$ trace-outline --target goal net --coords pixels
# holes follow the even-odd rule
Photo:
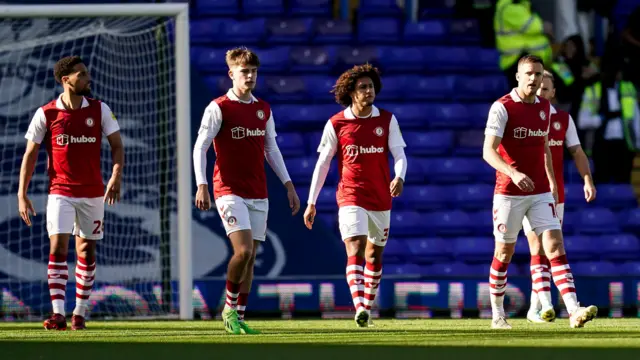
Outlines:
[[[4,17],[0,24],[0,196],[0,318],[5,319],[40,319],[52,312],[47,281],[47,266],[49,250],[45,211],[48,188],[46,151],[42,147],[28,193],[36,211],[32,227],[27,227],[18,216],[16,196],[18,188],[20,167],[26,144],[24,135],[37,108],[57,97],[63,89],[54,81],[53,66],[63,56],[80,55],[88,68],[92,79],[92,96],[108,104],[117,118],[125,147],[125,163],[120,204],[105,209],[104,238],[98,244],[96,278],[90,300],[89,316],[93,318],[163,316],[178,315],[180,274],[190,278],[190,273],[179,274],[179,240],[189,242],[190,238],[178,237],[189,225],[180,228],[178,218],[179,192],[186,193],[184,183],[180,191],[179,181],[185,178],[179,170],[191,156],[181,161],[178,119],[185,108],[177,109],[176,20],[176,16],[145,16],[134,12],[120,16],[98,16],[87,6],[87,14],[68,17],[62,8],[48,16],[26,17]],[[68,266],[69,270],[65,307],[68,315],[75,306],[75,242],[72,237],[69,246]],[[111,175],[112,164],[109,144],[103,140],[102,171],[105,182]]]

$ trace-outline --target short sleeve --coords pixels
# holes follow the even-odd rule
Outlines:
[[[506,109],[503,104],[498,102],[494,102],[490,108],[487,122],[485,130],[485,135],[490,135],[494,136],[503,137],[507,122],[508,118],[508,114]]]
[[[576,126],[574,121],[572,117],[569,115],[569,122],[567,130],[565,137],[565,143],[567,147],[572,147],[578,145],[580,145],[580,141],[577,132]]]
[[[41,144],[46,134],[47,130],[46,119],[44,111],[42,108],[38,108],[32,119],[27,132],[25,135],[26,139],[38,144]]]
[[[266,132],[265,138],[275,138],[277,135],[275,128],[274,116],[272,111],[270,111],[270,116],[268,120],[267,120],[265,132]]]
[[[120,130],[118,123],[115,116],[108,105],[101,101],[101,111],[102,115],[101,116],[102,132],[106,137]]]
[[[337,149],[338,139],[335,130],[331,121],[329,120],[326,124],[324,128],[321,140],[317,150],[318,152],[322,152],[324,148],[329,148],[331,154],[334,154]]]
[[[391,121],[389,127],[389,133],[388,146],[389,148],[400,147],[406,147],[406,144],[404,140],[397,120],[395,116],[396,115],[392,115]]]

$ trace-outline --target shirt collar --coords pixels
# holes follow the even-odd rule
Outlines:
[[[258,99],[252,95],[251,96],[251,100],[247,102],[247,101],[240,100],[233,91],[232,89],[229,89],[226,95],[230,100],[239,102],[243,103],[247,103],[258,102]]]
[[[357,118],[353,113],[351,109],[351,106],[350,106],[344,110],[344,115],[345,119],[355,119]],[[375,117],[380,116],[380,112],[378,108],[376,106],[372,106],[372,111],[370,116],[367,117]]]
[[[511,97],[514,102],[523,102],[519,95],[518,94],[515,88],[514,87],[510,93],[510,95]],[[535,98],[535,102],[536,104],[540,102],[540,101],[537,95]]]
[[[550,108],[550,114],[556,114],[557,112],[557,111],[553,105],[551,105]]]

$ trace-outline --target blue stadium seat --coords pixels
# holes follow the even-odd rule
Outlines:
[[[472,76],[459,77],[456,82],[456,98],[462,100],[467,100],[490,101],[491,103],[505,94],[509,91],[506,77],[501,74],[500,75],[490,76]]]
[[[314,43],[319,44],[345,44],[350,43],[353,39],[353,28],[351,22],[344,20],[339,20],[330,19],[326,20],[320,20],[316,23]]]
[[[402,195],[393,201],[400,201],[404,208],[416,210],[420,211],[425,210],[439,210],[447,208],[447,203],[450,199],[450,193],[447,192],[447,188],[442,186],[426,185],[421,186],[410,185],[406,186]]]
[[[351,68],[354,64],[373,63],[378,63],[380,52],[377,47],[369,46],[351,46],[347,47],[343,47],[338,50],[338,55],[337,62],[341,72]]]
[[[200,71],[207,72],[214,72],[218,73],[222,71],[227,71],[228,69],[225,61],[226,49],[209,48],[199,47],[191,47],[191,57],[193,62]]]
[[[565,212],[562,224],[562,229],[564,234],[575,234],[576,230],[579,226],[580,216],[580,212],[569,211],[565,210]]]
[[[493,240],[491,236],[486,236],[482,237],[463,237],[455,239],[453,247],[453,252],[456,259],[469,262],[480,261],[490,261],[493,255],[494,250],[493,246]],[[487,218],[491,216],[487,214]],[[484,274],[488,274],[488,270]]]
[[[433,264],[429,266],[423,267],[424,274],[429,276],[436,277],[449,277],[472,276],[477,275],[476,270],[471,266],[462,262],[452,262],[454,263],[449,262],[439,263]]]
[[[597,244],[597,248],[604,258],[611,260],[631,260],[638,259],[640,252],[640,243],[635,234],[617,234],[613,235],[603,236],[598,239]]]
[[[330,102],[334,101],[334,95],[330,92],[334,85],[336,80],[334,77],[318,75],[314,75],[310,76],[305,76],[303,80],[304,80],[307,91],[309,96],[316,101],[323,101]],[[327,115],[327,120],[329,119],[330,115]]]
[[[286,163],[288,171],[293,182],[297,184],[304,185],[310,184],[314,168],[316,163],[316,159],[311,157],[297,157],[288,159]]]
[[[195,8],[195,13],[200,16],[205,15],[238,15],[240,11],[239,6],[240,3],[236,0],[197,0]]]
[[[443,21],[435,20],[426,20],[428,21],[410,22],[405,23],[403,38],[406,43],[416,43],[421,45],[427,43],[440,43],[446,40],[446,25]]]
[[[341,108],[336,104],[320,105],[311,104],[309,105],[274,105],[274,116],[278,117],[279,121],[283,123],[285,128],[290,129],[305,129],[307,132],[313,129],[322,130],[328,119]]]
[[[391,215],[390,236],[397,237],[395,236],[401,237],[422,235],[424,231],[424,224],[419,213],[414,211],[393,211]]]
[[[422,105],[428,108],[420,116],[426,116],[426,123],[430,127],[444,129],[456,129],[469,128],[471,119],[468,109],[468,106],[461,104],[427,104],[429,105]]]
[[[441,238],[431,237],[429,238],[408,238],[405,242],[408,248],[412,261],[419,264],[424,263],[441,262],[450,261],[452,258],[452,249],[451,242]],[[385,251],[385,257],[386,255],[386,249]]]
[[[467,213],[469,217],[470,221],[469,227],[475,235],[487,235],[491,236],[493,227],[494,226],[493,222],[490,208],[491,204],[487,204],[484,209],[477,211]]]
[[[598,277],[603,276],[612,276],[619,275],[620,271],[617,266],[610,262],[604,261],[593,261],[589,262],[578,262],[571,264],[572,272],[574,276],[594,276]]]
[[[291,71],[308,74],[309,73],[320,73],[325,74],[331,71],[335,66],[336,62],[337,52],[334,47],[319,47],[296,47],[292,48],[291,57]],[[335,79],[332,80],[335,84]]]
[[[399,8],[396,0],[361,0],[358,9],[358,15],[361,17],[398,17],[402,15],[402,10]]]
[[[409,250],[404,240],[405,239],[390,239],[385,246],[384,257],[385,264],[401,264],[409,259],[410,255]]]
[[[320,131],[315,131],[317,132],[313,132],[306,134],[305,141],[306,145],[305,145],[307,153],[310,155],[315,156],[317,153],[317,149],[320,143],[322,136],[322,132]]]
[[[264,40],[266,32],[266,21],[262,17],[249,20],[229,20],[224,26],[220,28],[220,33],[216,40],[217,43],[235,44],[241,43],[246,45],[253,44],[258,44]]]
[[[564,178],[565,184],[574,183],[583,184],[583,181],[575,165],[573,160],[566,159],[564,164],[565,172],[565,176]],[[594,165],[593,160],[589,158],[590,169],[594,170]]]
[[[578,207],[582,207],[586,205],[583,188],[583,184],[579,183],[565,183],[565,202],[571,205],[573,208]],[[598,196],[600,196],[598,188]]]
[[[482,157],[482,149],[484,141],[484,130],[468,130],[466,131],[461,131],[457,132],[457,143],[454,149],[453,155],[458,156],[471,156]]]
[[[580,233],[591,234],[608,234],[621,232],[617,223],[617,219],[613,212],[606,208],[588,208],[580,211],[580,218],[577,229]]]
[[[285,9],[284,7],[283,0],[243,0],[243,14],[250,16],[256,16],[281,15],[285,13]]]
[[[491,268],[491,262],[478,256],[476,261],[479,263],[474,264],[470,264],[470,269],[472,270],[472,274],[477,275],[487,276],[488,278]],[[527,272],[523,272],[521,267],[517,264],[512,262],[509,266],[507,272],[507,277],[511,278],[519,276],[524,276],[529,277],[531,273]],[[528,269],[528,265],[526,268]]]
[[[425,166],[428,166],[428,161],[425,159],[408,156],[407,163],[410,164],[408,167],[405,179],[405,184],[421,184],[424,182],[426,174],[428,170]]]
[[[404,141],[409,145],[406,150],[407,154],[416,155],[444,155],[450,152],[454,144],[454,133],[451,131],[441,130],[439,131],[403,132]]]
[[[225,27],[230,23],[225,19],[196,19],[190,21],[190,40],[192,44],[213,43],[217,42],[223,27]]]
[[[331,211],[335,212],[338,210],[336,198],[336,188],[329,186],[324,186],[321,191],[317,199],[316,206],[318,211],[326,212]],[[305,204],[307,199],[301,199]]]
[[[300,101],[307,98],[306,91],[306,85],[301,77],[291,76],[266,76],[265,79],[266,85],[269,92],[269,97],[272,102],[283,102]]]
[[[636,233],[640,232],[640,208],[633,208],[619,213],[620,223],[624,230],[630,232],[636,232]]]
[[[289,14],[292,16],[311,16],[326,17],[330,17],[332,12],[332,6],[333,0],[289,0],[290,8]]]
[[[338,223],[338,218],[335,212],[329,212],[325,213],[323,212],[319,212],[316,217],[320,219],[325,225],[332,229],[336,229],[337,231]]]
[[[449,39],[453,42],[458,44],[462,43],[466,43],[473,44],[479,43],[480,39],[480,30],[478,22],[476,19],[452,19],[448,24],[447,31]]]
[[[422,128],[427,124],[425,116],[429,113],[425,112],[429,107],[427,105],[416,103],[395,103],[391,104],[381,105],[379,107],[393,113],[396,117],[401,129]]]
[[[270,44],[307,44],[313,35],[314,33],[314,23],[312,19],[306,18],[292,18],[290,19],[272,19],[267,22],[266,26],[268,33],[267,42]]]
[[[272,47],[268,48],[256,49],[256,52],[260,58],[260,71],[265,73],[270,72],[285,72],[290,66],[290,58],[291,48],[287,46],[280,46],[276,47]]]
[[[427,227],[426,234],[430,236],[462,236],[470,234],[472,231],[470,218],[467,213],[457,210],[452,210],[448,211],[440,211],[425,213],[422,218],[423,224]]]
[[[279,148],[281,152],[284,157],[301,156],[307,155],[304,148],[304,141],[303,136],[299,133],[290,133],[282,132],[277,134],[276,140]],[[275,114],[274,117],[275,120]]]
[[[471,104],[467,105],[468,119],[468,123],[470,127],[480,129],[484,129],[486,126],[488,116],[490,108],[492,102],[488,101],[487,102],[476,104]]]
[[[454,208],[471,209],[483,209],[491,206],[493,200],[494,186],[487,184],[462,184],[454,187],[453,193],[448,194],[454,202]]]
[[[582,235],[576,235],[572,236],[564,236],[564,243],[565,249],[570,256],[571,259],[579,260],[589,260],[594,259],[595,252],[597,249],[596,242],[591,237]]]
[[[473,61],[472,67],[478,68],[483,70],[489,72],[502,75],[503,74],[499,66],[499,54],[496,49],[492,49],[477,47],[473,47],[468,49],[469,52]]]
[[[405,95],[406,87],[408,83],[407,77],[402,75],[392,75],[384,77],[384,80],[382,90],[376,97],[376,101],[384,102],[389,101],[401,101],[405,99]]]
[[[638,277],[639,275],[640,277],[640,261],[630,261],[632,262],[627,262],[620,265],[619,267],[620,273],[625,275]]]
[[[442,158],[434,159],[433,167],[431,167],[429,173],[431,181],[439,183],[462,183],[477,176],[476,174],[480,172],[482,168],[490,166],[481,159],[473,158],[459,158],[451,157],[449,158]]]
[[[404,73],[411,72],[418,72],[424,70],[424,62],[428,54],[424,53],[420,48],[416,47],[394,46],[382,46],[378,48],[380,54],[379,63],[382,68],[386,72],[400,72]]]
[[[400,40],[399,22],[393,18],[367,18],[359,21],[358,26],[358,41],[362,43],[392,43]]]
[[[620,208],[618,209],[638,207],[638,202],[632,186],[631,184],[602,184],[597,187],[597,198],[596,200],[598,204],[612,208]]]
[[[416,76],[412,75],[409,82],[406,83],[412,85],[406,89],[405,96],[407,100],[448,100],[452,98],[454,94],[454,84],[455,80],[454,76]],[[385,80],[385,87],[386,85],[386,78]]]
[[[421,269],[418,265],[409,263],[408,264],[396,265],[391,265],[385,266],[384,270],[385,274],[392,275],[419,275],[422,273]]]
[[[445,0],[430,0],[422,3],[420,17],[421,19],[437,17],[452,17],[455,11],[454,7],[456,3],[455,1]]]
[[[429,71],[467,71],[475,66],[475,54],[470,54],[465,47],[428,47],[423,50],[431,56],[426,57],[425,66]]]

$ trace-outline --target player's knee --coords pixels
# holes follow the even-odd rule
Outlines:
[[[243,247],[235,250],[234,256],[238,258],[244,263],[249,263],[251,260],[253,256],[253,249],[250,247]]]
[[[562,234],[560,230],[548,230],[543,232],[542,236],[543,240],[544,250],[547,254],[548,257],[552,258],[564,254],[564,247]]]

